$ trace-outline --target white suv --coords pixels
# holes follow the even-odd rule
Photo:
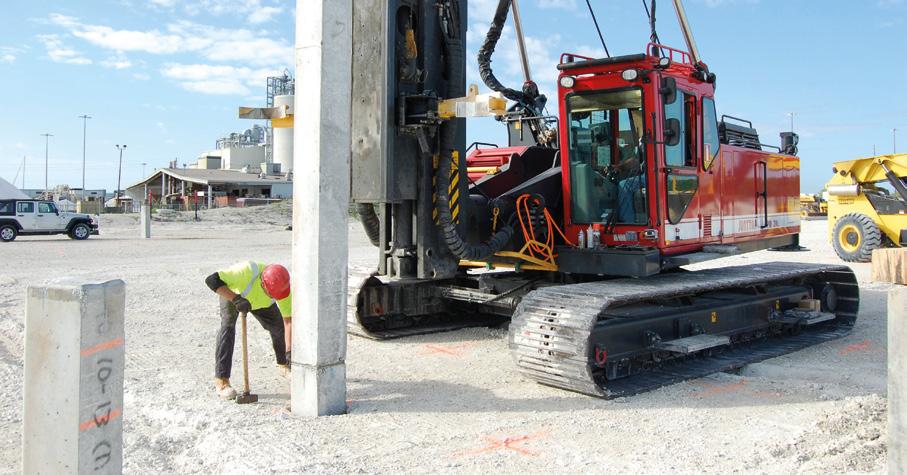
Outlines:
[[[53,201],[31,200],[0,200],[0,241],[5,242],[13,241],[18,235],[43,235],[66,234],[71,238],[77,240],[84,240],[90,236],[99,234],[98,222],[89,215],[66,212],[60,212]]]

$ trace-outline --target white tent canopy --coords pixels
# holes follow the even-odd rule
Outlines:
[[[28,196],[13,185],[8,182],[1,177],[0,178],[0,199],[29,199],[29,196]]]

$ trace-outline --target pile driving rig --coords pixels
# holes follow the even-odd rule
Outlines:
[[[369,238],[377,248],[378,270],[351,282],[349,331],[370,338],[381,339],[510,321],[509,344],[521,373],[541,383],[602,397],[623,396],[784,354],[847,334],[857,318],[859,291],[853,273],[846,266],[775,263],[690,272],[682,266],[744,252],[796,246],[800,229],[799,164],[794,133],[782,134],[782,148],[769,153],[750,123],[726,116],[716,117],[715,76],[700,58],[680,1],[673,1],[689,51],[659,45],[651,3],[652,40],[643,54],[598,59],[564,53],[558,65],[557,116],[545,114],[546,99],[531,78],[516,0],[500,0],[478,58],[480,76],[494,94],[482,96],[465,82],[466,0],[356,0],[354,14],[352,197]],[[521,89],[506,88],[495,76],[490,62],[511,9],[526,79]],[[493,114],[508,127],[508,147],[466,146],[464,117]]]

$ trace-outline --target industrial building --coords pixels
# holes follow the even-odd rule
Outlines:
[[[233,206],[243,206],[252,201],[258,203],[273,200],[287,199],[292,197],[292,183],[283,176],[247,173],[235,170],[187,168],[164,168],[155,171],[152,175],[126,189],[126,195],[136,203],[148,198],[152,203],[159,203],[166,207],[189,210],[194,207],[196,198],[200,207],[211,208]]]
[[[293,146],[292,117],[277,124],[277,120],[265,127],[257,124],[242,132],[231,133],[217,140],[214,149],[200,154],[194,164],[180,168],[175,161],[169,167],[155,170],[151,175],[125,189],[125,194],[136,204],[146,200],[165,207],[187,210],[194,207],[197,199],[199,207],[213,208],[231,206],[245,206],[292,198]],[[295,82],[287,73],[280,77],[269,77],[267,83],[267,107],[272,108],[283,108],[288,114],[292,114]]]

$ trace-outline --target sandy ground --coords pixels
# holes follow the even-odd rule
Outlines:
[[[351,336],[348,355],[349,415],[314,419],[288,414],[288,382],[277,374],[266,333],[256,324],[251,325],[252,382],[261,399],[258,405],[244,406],[218,400],[211,389],[214,340],[218,324],[215,297],[202,282],[207,273],[241,259],[289,262],[290,250],[287,209],[273,208],[257,215],[243,209],[206,212],[199,224],[182,217],[154,224],[152,241],[139,240],[136,216],[104,218],[102,236],[78,243],[63,237],[28,237],[0,246],[3,268],[0,279],[0,472],[21,472],[23,337],[26,286],[64,275],[127,280],[127,361],[125,391],[125,471],[131,473],[393,472],[616,473],[803,473],[884,472],[886,447],[886,286],[869,283],[869,265],[854,265],[862,287],[861,315],[854,332],[847,338],[747,367],[736,374],[719,374],[628,398],[604,401],[535,384],[517,374],[506,346],[506,331],[480,328],[378,343]],[[803,243],[811,252],[786,254],[765,252],[727,259],[713,265],[781,260],[839,262],[825,239],[825,221],[805,221]],[[351,262],[362,267],[372,264],[374,254],[357,223],[351,222]],[[233,381],[241,381],[236,363]]]

